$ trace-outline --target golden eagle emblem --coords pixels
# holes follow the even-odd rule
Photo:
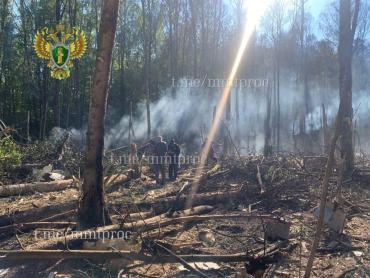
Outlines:
[[[70,69],[73,65],[72,60],[81,58],[85,52],[87,47],[86,38],[84,32],[75,27],[74,27],[69,31],[65,31],[64,25],[58,23],[56,30],[50,29],[50,30],[46,27],[37,32],[35,36],[34,47],[36,53],[39,58],[48,60],[48,67],[51,68],[51,77],[61,80],[70,77]]]

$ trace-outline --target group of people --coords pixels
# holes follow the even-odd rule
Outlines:
[[[180,146],[176,143],[175,139],[171,139],[170,143],[167,144],[162,138],[163,137],[159,136],[154,140],[153,149],[153,154],[155,158],[154,168],[156,183],[163,185],[165,182],[165,164],[166,160],[161,159],[165,157],[168,158],[168,174],[169,180],[176,180],[177,178],[180,151]]]
[[[156,183],[159,185],[164,185],[166,178],[166,165],[168,165],[168,178],[173,181],[177,179],[179,163],[179,157],[181,150],[175,139],[171,139],[170,143],[166,143],[160,135],[151,140],[146,144],[139,149],[138,150],[136,144],[131,144],[130,161],[132,162],[137,161],[138,156],[140,162],[142,155],[146,152],[151,155],[151,160],[149,160],[151,167],[155,174]],[[213,146],[213,142],[211,142],[209,148],[205,162],[206,163],[212,162],[213,163],[217,162],[217,160]],[[131,167],[136,171],[139,172],[138,165],[137,163],[132,163]],[[203,143],[202,150],[205,148],[206,142],[209,140],[206,138]]]

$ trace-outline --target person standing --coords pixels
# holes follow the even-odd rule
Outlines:
[[[169,144],[168,147],[168,156],[170,157],[169,168],[169,179],[172,180],[176,180],[177,178],[178,165],[179,161],[180,148],[178,144],[176,143],[175,139],[172,139]]]
[[[155,176],[157,185],[162,184],[160,185],[164,185],[165,181],[165,157],[167,153],[167,142],[163,141],[161,136],[158,136],[155,143],[154,148],[154,155],[155,163],[154,161]],[[161,179],[158,177],[161,176]]]

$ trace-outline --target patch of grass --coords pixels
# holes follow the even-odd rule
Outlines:
[[[10,137],[5,137],[1,139],[0,140],[0,163],[6,165],[19,165],[21,162],[21,157],[22,157],[17,145],[14,142]]]

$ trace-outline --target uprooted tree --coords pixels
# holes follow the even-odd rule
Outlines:
[[[90,104],[89,119],[87,135],[87,146],[84,176],[84,181],[82,187],[82,196],[79,209],[79,218],[81,225],[85,227],[100,226],[111,222],[105,206],[105,202],[103,182],[103,167],[102,162],[104,143],[104,124],[106,108],[108,83],[110,71],[111,59],[117,21],[118,9],[119,0],[105,0],[102,11],[101,24],[99,29],[97,54],[90,99]]]

